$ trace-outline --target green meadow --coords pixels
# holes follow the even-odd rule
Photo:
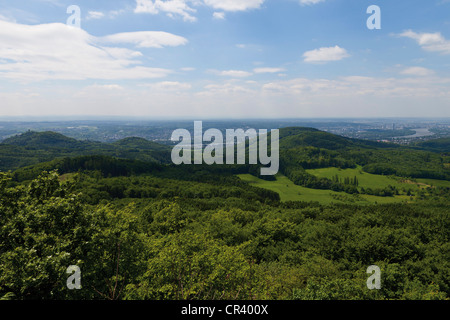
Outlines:
[[[410,189],[412,191],[418,190],[419,187],[424,186],[414,182],[397,177],[371,174],[362,171],[362,169],[359,165],[356,169],[342,169],[334,167],[317,169],[305,170],[309,173],[318,177],[331,179],[335,176],[342,180],[346,178],[352,178],[357,177],[359,183],[358,185],[359,187],[376,189],[377,188],[385,188],[390,185],[397,188],[401,190],[405,189],[406,190]]]
[[[285,176],[281,174],[277,174],[275,181],[266,181],[249,174],[241,174],[237,176],[242,180],[247,182],[254,186],[264,188],[276,192],[280,195],[281,201],[308,201],[318,202],[322,204],[341,203],[371,204],[380,203],[390,203],[408,201],[409,197],[404,196],[388,197],[381,197],[366,195],[352,195],[341,192],[337,192],[329,190],[323,190],[307,188],[296,185]]]
[[[396,187],[399,191],[399,195],[391,197],[383,197],[364,194],[352,195],[342,192],[337,192],[330,190],[321,190],[308,188],[296,185],[284,175],[278,174],[275,181],[269,181],[263,180],[249,174],[243,174],[237,175],[243,180],[255,186],[267,189],[276,192],[280,195],[281,201],[311,201],[318,202],[322,204],[341,203],[372,204],[380,204],[402,202],[408,202],[413,199],[405,194],[410,190],[414,193],[421,189],[425,189],[429,187],[450,187],[450,181],[430,179],[406,179],[394,176],[377,175],[364,172],[360,166],[355,169],[342,169],[334,167],[305,170],[310,174],[314,175],[318,177],[331,179],[337,176],[342,182],[346,178],[358,178],[358,188],[382,189],[391,186]]]
[[[427,186],[438,187],[445,187],[450,188],[450,181],[443,180],[429,179],[415,179],[417,182],[423,184]]]

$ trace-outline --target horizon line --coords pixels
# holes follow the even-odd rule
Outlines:
[[[102,115],[59,115],[37,116],[28,116],[24,115],[20,116],[16,116],[0,115],[0,122],[20,121],[29,122],[33,121],[38,122],[69,121],[153,121],[282,121],[333,120],[440,120],[450,120],[450,117],[414,116],[383,116],[351,117],[281,117],[277,118],[271,117],[252,118],[250,117],[234,118],[206,117],[202,118],[198,117],[163,117],[141,116]]]

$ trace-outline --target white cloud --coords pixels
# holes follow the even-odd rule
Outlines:
[[[214,12],[213,15],[214,18],[220,20],[224,20],[225,18],[225,12]]]
[[[246,71],[238,70],[227,70],[223,71],[218,71],[214,72],[221,76],[224,76],[238,78],[248,77],[252,75],[252,73]]]
[[[261,68],[256,68],[252,71],[257,74],[266,73],[277,73],[285,71],[285,69],[281,68],[276,68],[265,67]]]
[[[168,0],[164,1],[160,0],[136,0],[136,4],[135,13],[142,13],[157,14],[160,12],[164,12],[170,17],[181,16],[185,22],[186,21],[193,22],[197,20],[197,18],[191,15],[197,11],[188,5],[189,0]]]
[[[121,86],[116,84],[105,84],[103,85],[95,84],[91,86],[85,88],[85,90],[102,90],[111,91],[124,90],[124,87]]]
[[[204,90],[198,93],[197,95],[202,96],[211,96],[213,97],[218,95],[222,95],[245,94],[253,94],[256,92],[243,84],[238,84],[230,82],[226,82],[224,83],[219,83],[209,84],[204,86]]]
[[[119,33],[103,37],[100,39],[106,42],[115,44],[126,43],[130,43],[135,45],[141,48],[161,48],[167,46],[178,46],[185,45],[188,41],[183,37],[175,35],[170,33],[159,31],[142,31],[138,32],[133,32]]]
[[[320,2],[324,2],[326,0],[300,0],[300,4],[305,5],[311,5],[316,4]]]
[[[336,45],[337,46],[331,47],[324,47],[317,49],[305,52],[303,55],[305,62],[312,63],[320,63],[332,61],[336,61],[341,60],[350,56],[345,49],[340,47]]]
[[[23,81],[57,80],[114,79],[147,79],[164,77],[173,72],[166,69],[145,67],[137,58],[143,56],[141,52],[121,47],[113,47],[102,45],[107,41],[114,43],[133,43],[138,46],[159,47],[170,45],[180,45],[184,43],[179,37],[170,34],[137,33],[125,33],[102,38],[95,37],[81,29],[72,27],[59,23],[35,25],[23,25],[0,20],[0,77]]]
[[[11,22],[15,23],[17,21],[13,18],[4,16],[5,15],[0,14],[0,21],[4,21]]]
[[[153,1],[149,0],[136,0],[136,7],[134,11],[136,13],[144,13],[157,14],[160,12],[159,11],[156,5]]]
[[[220,9],[226,11],[245,11],[251,9],[256,9],[261,7],[265,0],[204,0],[204,3],[209,6],[215,9]]]
[[[400,34],[398,36],[410,38],[414,40],[426,51],[439,52],[443,54],[450,54],[450,40],[446,40],[439,32],[435,33],[417,33],[412,31],[411,29]]]
[[[105,18],[114,19],[118,17],[120,15],[126,12],[125,8],[120,10],[113,10],[106,13],[105,13],[98,11],[89,11],[86,17],[86,20],[90,20],[101,19]]]
[[[324,0],[299,0],[300,4],[305,5],[312,5],[322,2],[326,1]]]
[[[432,70],[426,68],[420,67],[409,67],[399,72],[404,75],[415,76],[429,76],[434,74],[435,72]]]
[[[236,116],[265,117],[278,117],[282,113],[284,117],[347,116],[375,116],[382,114],[389,116],[412,116],[444,114],[450,115],[447,107],[450,96],[448,86],[450,79],[446,78],[380,78],[372,77],[352,76],[334,79],[318,78],[300,78],[285,80],[278,79],[268,82],[260,82],[233,79],[228,81],[211,83],[205,86],[203,90],[189,100],[200,109],[203,105],[203,115],[228,116],[229,108],[233,108]],[[423,104],[432,101],[432,107],[425,112]]]
[[[188,83],[184,83],[175,81],[164,81],[162,82],[152,83],[141,85],[143,86],[151,89],[155,91],[163,92],[167,92],[169,91],[174,92],[179,91],[183,91],[191,89],[192,85]]]
[[[381,78],[357,76],[349,76],[336,79],[317,79],[299,78],[288,80],[273,81],[265,84],[261,87],[265,91],[290,96],[300,96],[307,97],[320,96],[326,98],[340,97],[341,98],[356,96],[374,97],[383,98],[397,98],[401,97],[406,98],[421,97],[448,96],[450,93],[447,88],[450,79],[446,78]]]
[[[223,11],[215,11],[213,14],[213,18],[222,20],[225,19],[225,12],[229,12],[246,11],[252,9],[258,9],[266,0],[136,0],[136,7],[134,11],[136,13],[144,13],[153,14],[166,13],[170,18],[182,17],[184,21],[194,22],[198,19],[194,16],[197,11],[194,6],[204,5],[214,9]]]
[[[100,19],[104,17],[106,15],[102,12],[96,11],[89,11],[87,17],[85,18],[89,20],[94,19]]]
[[[279,93],[293,95],[309,93],[316,93],[320,91],[328,91],[329,94],[333,90],[336,90],[339,86],[342,90],[342,86],[337,82],[326,79],[317,79],[297,78],[292,80],[280,81],[275,81],[268,83],[264,84],[262,88],[265,91],[269,91],[275,93]]]
[[[450,78],[436,77],[400,77],[385,78],[367,77],[355,75],[336,79],[318,78],[276,79],[269,81],[250,81],[246,78],[240,79],[222,79],[190,83],[173,81],[161,81],[140,86],[120,84],[121,90],[113,80],[106,84],[93,85],[77,90],[72,87],[57,83],[51,86],[32,84],[24,88],[11,90],[0,87],[1,115],[53,115],[57,114],[102,115],[115,115],[163,117],[215,118],[224,117],[249,118],[280,117],[358,117],[387,116],[431,116],[446,117],[450,116],[448,105],[450,94],[449,90]]]

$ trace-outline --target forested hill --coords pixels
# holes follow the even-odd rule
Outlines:
[[[282,128],[280,132],[280,171],[296,184],[302,185],[307,187],[325,189],[334,189],[333,183],[324,179],[319,179],[306,173],[305,169],[312,169],[334,167],[343,169],[361,167],[364,172],[383,175],[393,175],[410,178],[426,178],[450,180],[450,150],[445,144],[449,142],[444,139],[435,142],[423,143],[420,151],[417,146],[407,147],[388,143],[351,139],[309,128]]]
[[[113,143],[112,144],[112,145],[120,147],[129,148],[133,148],[139,150],[149,150],[167,152],[169,148],[165,145],[160,144],[150,141],[147,140],[143,138],[135,137],[129,137],[117,141]]]
[[[98,155],[115,157],[125,159],[136,160],[155,163],[170,163],[170,147],[139,138],[128,138],[112,143],[104,143],[92,141],[81,141],[53,132],[35,132],[29,131],[27,132],[7,139],[0,143],[0,171],[14,170],[19,168],[36,164],[55,160],[56,158],[86,156],[91,155]]]
[[[37,150],[47,148],[57,148],[74,149],[83,147],[83,142],[77,140],[72,138],[67,137],[61,134],[49,131],[45,132],[40,132],[28,131],[24,133],[6,139],[1,143],[5,144],[17,146],[24,147],[28,149],[35,149]]]
[[[353,139],[318,130],[318,129],[302,127],[288,127],[280,129],[280,146],[283,149],[289,149],[293,147],[303,147],[308,146],[332,150],[336,150],[346,148],[397,148],[401,147],[397,144],[373,141]]]
[[[296,184],[316,188],[333,188],[328,181],[320,181],[305,172],[309,169],[335,167],[343,169],[361,167],[364,172],[385,175],[395,175],[408,178],[428,178],[450,180],[450,158],[448,147],[448,141],[444,139],[407,147],[386,143],[352,139],[317,130],[312,128],[296,127],[280,128],[280,171]],[[28,132],[8,139],[0,143],[0,170],[5,171],[57,160],[60,162],[37,167],[47,168],[53,164],[67,168],[79,163],[80,169],[91,168],[93,163],[105,162],[111,172],[124,172],[123,167],[129,166],[126,173],[148,171],[145,165],[136,163],[114,162],[114,168],[110,166],[114,161],[105,158],[88,160],[82,158],[72,162],[68,166],[68,159],[61,163],[61,159],[91,156],[103,156],[156,164],[171,164],[171,147],[135,137],[131,137],[111,143],[105,143],[90,141],[80,141],[52,132]],[[254,166],[249,166],[248,172],[257,175],[257,171]],[[94,166],[94,170],[101,169]],[[229,167],[220,169],[225,170]]]
[[[438,152],[441,152],[450,153],[450,138],[438,138],[440,139],[436,139],[420,142],[415,144],[414,146],[420,149]]]
[[[445,147],[444,141],[439,141],[435,143],[430,142],[427,146],[430,150],[419,150],[417,146],[405,147],[393,144],[351,139],[312,129],[296,128],[286,128],[280,130],[280,171],[296,184],[312,188],[342,190],[342,186],[337,185],[328,179],[320,179],[306,172],[306,169],[312,169],[334,167],[343,169],[361,167],[363,171],[374,174],[385,175],[394,175],[409,178],[426,178],[450,180],[450,160],[449,149]]]

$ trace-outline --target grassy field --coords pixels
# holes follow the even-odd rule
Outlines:
[[[419,184],[411,181],[403,180],[397,177],[393,177],[380,175],[376,175],[364,172],[363,172],[361,167],[354,169],[343,169],[332,167],[333,168],[328,168],[305,170],[309,173],[318,177],[322,177],[330,179],[337,175],[339,179],[352,178],[357,177],[359,183],[359,187],[369,188],[374,189],[381,188],[385,188],[390,185],[397,188],[400,190],[406,189],[405,190],[417,191],[420,187],[426,187],[426,185]]]
[[[438,187],[445,187],[450,188],[450,181],[441,180],[429,179],[416,179],[417,182],[420,183],[431,186]]]
[[[360,204],[389,203],[407,201],[409,197],[400,196],[396,197],[380,197],[365,195],[350,195],[343,192],[336,192],[329,190],[320,190],[307,188],[296,185],[281,173],[276,176],[276,181],[269,181],[263,180],[249,174],[241,174],[237,177],[257,187],[265,188],[279,193],[282,201],[316,201],[322,204],[341,203],[355,203]]]

